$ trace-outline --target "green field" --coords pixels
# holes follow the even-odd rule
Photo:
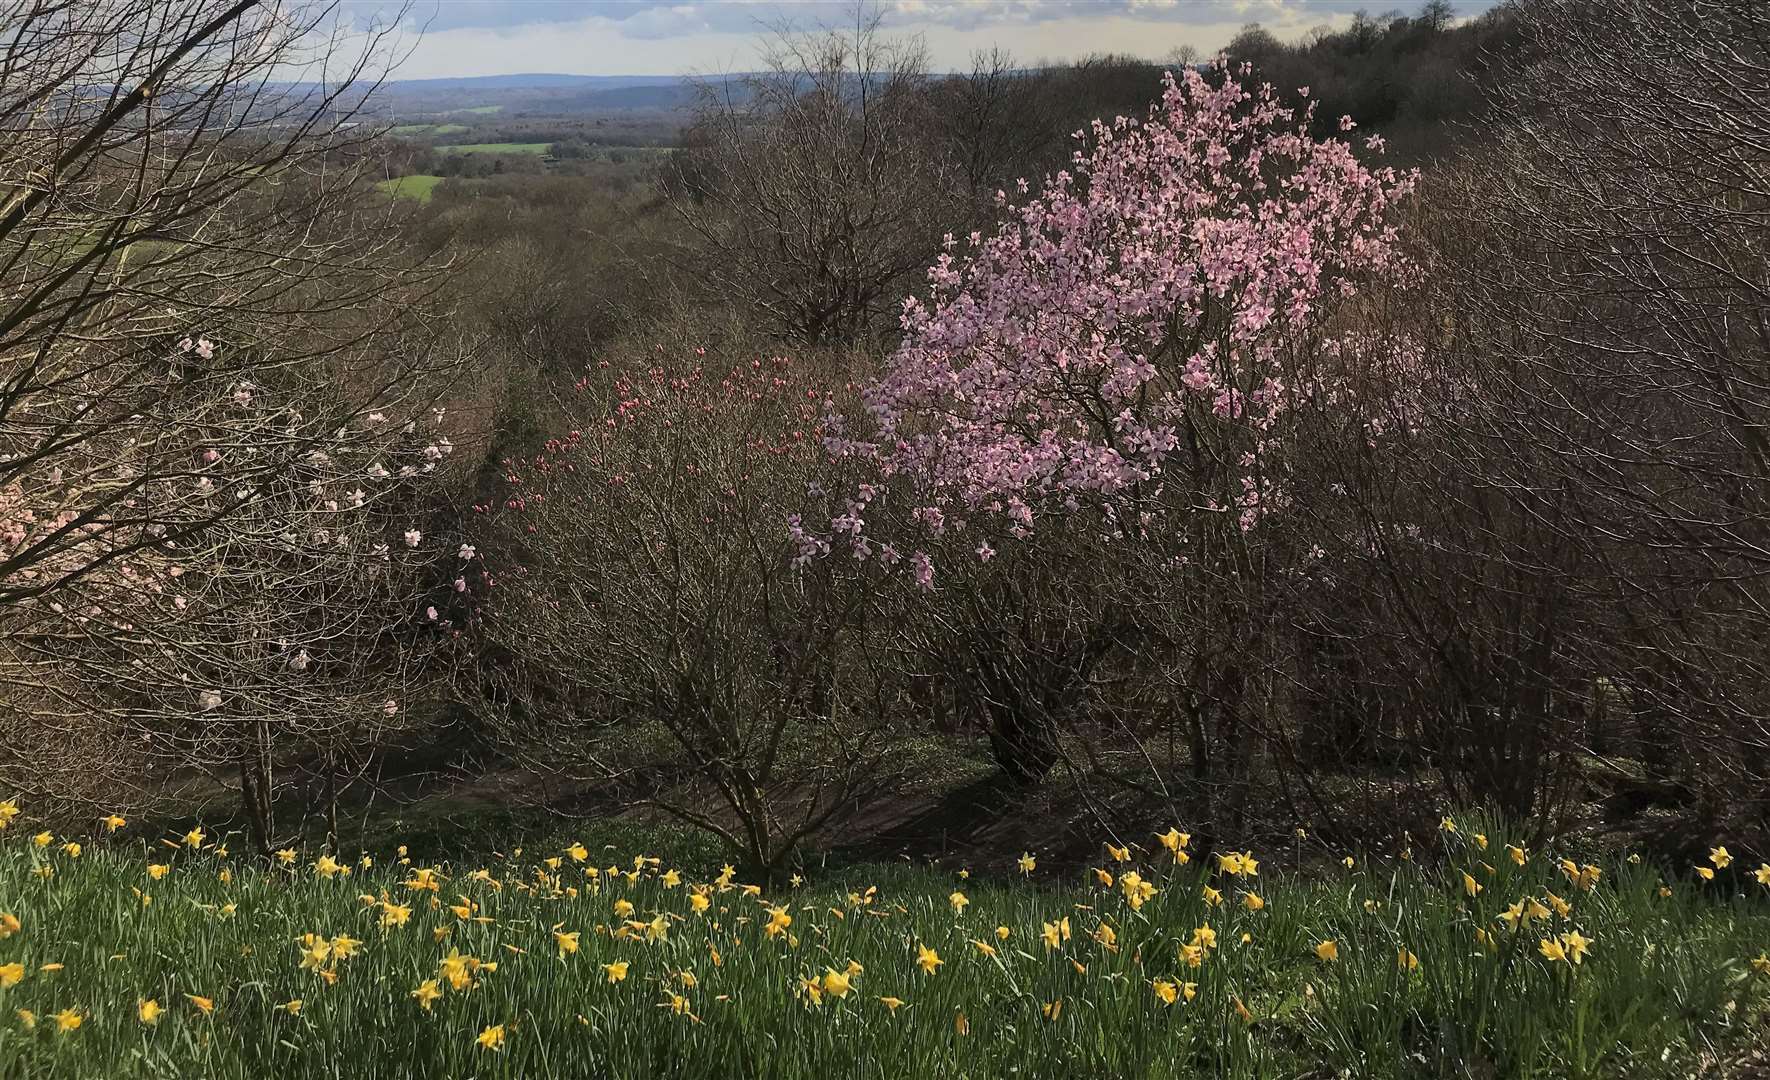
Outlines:
[[[422,202],[428,202],[432,197],[435,188],[444,178],[439,176],[424,174],[417,174],[380,181],[376,185],[378,190],[398,198],[410,198]]]
[[[459,124],[412,124],[391,127],[388,133],[400,137],[445,136],[465,132],[470,129],[465,125]]]
[[[244,855],[238,836],[105,837],[102,824],[75,841],[45,833],[0,844],[0,1075],[42,1077],[770,1077],[793,1080],[863,1077],[1684,1077],[1704,1055],[1733,1054],[1761,1029],[1770,916],[1760,873],[1715,854],[1712,880],[1665,883],[1655,868],[1619,860],[1595,866],[1508,848],[1496,829],[1470,821],[1444,836],[1444,861],[1354,859],[1310,874],[1278,874],[1236,853],[1190,856],[1190,838],[1178,833],[1104,852],[1082,882],[1051,875],[1029,862],[946,870],[864,865],[762,888],[727,870],[559,840],[446,865],[395,849],[334,856],[290,850],[269,861]]]
[[[446,110],[444,115],[449,115],[463,113],[479,115],[488,115],[500,112],[504,106],[495,104]]]
[[[552,143],[480,143],[439,146],[435,148],[440,152],[453,153],[516,154],[528,154],[545,155],[551,150]]]

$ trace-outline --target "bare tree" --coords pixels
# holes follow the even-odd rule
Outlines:
[[[851,30],[804,34],[784,26],[775,33],[759,75],[702,83],[687,165],[695,175],[681,186],[705,194],[705,201],[678,198],[672,202],[701,243],[687,263],[720,293],[751,305],[786,340],[813,344],[853,342],[892,326],[897,301],[937,248],[943,226],[953,220],[958,177],[929,147],[926,54],[919,42],[886,39],[876,17],[859,17]]]
[[[0,14],[0,171],[9,179],[0,206],[0,683],[24,739],[8,739],[15,782],[44,787],[49,771],[139,776],[140,763],[236,769],[261,846],[272,841],[270,746],[293,734],[306,744],[378,716],[411,678],[411,656],[394,628],[423,610],[416,581],[383,566],[416,515],[447,440],[425,442],[431,406],[459,353],[437,339],[436,272],[407,257],[392,226],[361,199],[377,132],[361,110],[391,40],[383,30],[352,41],[330,30],[330,6],[292,9],[210,1],[53,3],[31,0]],[[84,763],[64,752],[79,746],[105,752]]]

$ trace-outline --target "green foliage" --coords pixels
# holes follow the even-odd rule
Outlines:
[[[987,882],[907,867],[852,867],[843,880],[809,881],[775,895],[754,895],[688,850],[680,867],[569,840],[438,867],[437,881],[390,850],[338,871],[309,854],[267,866],[168,839],[140,849],[95,838],[79,856],[22,839],[0,846],[0,908],[20,922],[0,943],[0,962],[23,977],[0,993],[0,1074],[12,1076],[625,1076],[973,1076],[1257,1077],[1319,1072],[1366,1077],[1679,1075],[1697,1047],[1736,1037],[1763,1000],[1754,966],[1770,917],[1751,870],[1723,867],[1712,884],[1663,886],[1650,867],[1611,863],[1581,887],[1546,853],[1515,865],[1496,829],[1481,847],[1469,823],[1444,837],[1445,861],[1234,877],[1205,855],[1182,865],[1157,842],[1101,865],[1118,879],[1079,886],[1001,866]],[[1591,942],[1580,964],[1545,959],[1538,942],[1577,931]],[[1503,912],[1521,897],[1572,908],[1509,929]],[[1125,871],[1145,875],[1155,893],[1133,908]],[[1196,968],[1184,956],[1204,926],[1216,934]],[[151,1027],[137,1019],[144,998],[166,1009]],[[428,1008],[411,994],[429,979],[441,994]],[[472,957],[451,987],[443,958]],[[502,1024],[502,1047],[482,1049],[477,1037]],[[328,947],[341,934],[362,943],[343,958]],[[80,1027],[58,1032],[55,1015],[78,1009]],[[942,961],[930,974],[916,964],[923,945]],[[630,965],[617,982],[603,965]],[[555,933],[579,935],[568,953]],[[791,923],[768,933],[779,909]],[[207,1015],[187,995],[214,1002]]]

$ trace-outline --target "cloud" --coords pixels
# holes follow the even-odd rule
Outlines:
[[[499,3],[476,0],[415,0],[405,21],[413,51],[395,77],[412,78],[541,72],[625,75],[741,70],[755,66],[767,28],[789,22],[805,28],[852,25],[854,7],[843,0],[696,0],[668,3],[655,0],[528,0]],[[921,36],[937,69],[964,68],[972,51],[1001,47],[1026,61],[1071,59],[1109,51],[1158,59],[1185,44],[1207,53],[1225,45],[1245,23],[1257,21],[1283,39],[1297,38],[1315,26],[1343,26],[1355,9],[1371,6],[1371,0],[881,0],[876,8],[889,34]],[[345,10],[360,23],[390,12],[386,0],[346,0]],[[1469,0],[1464,15],[1489,7],[1494,0]]]

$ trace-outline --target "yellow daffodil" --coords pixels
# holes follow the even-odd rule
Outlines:
[[[840,999],[845,998],[852,988],[852,979],[848,974],[827,968],[822,980],[822,988],[825,994]]]
[[[433,1003],[443,996],[436,979],[426,979],[415,989],[410,992],[410,996],[417,1001],[425,1011],[429,1011]]]
[[[1538,949],[1542,956],[1553,962],[1557,961],[1564,962],[1568,959],[1566,951],[1560,940],[1552,937],[1542,939],[1539,943]]]
[[[1409,950],[1403,948],[1398,951],[1397,961],[1398,967],[1405,971],[1411,972],[1417,970],[1419,966],[1419,961],[1417,956]]]
[[[214,1001],[210,998],[187,993],[186,997],[189,1002],[205,1015],[213,1014],[214,1006]]]
[[[503,1046],[506,1040],[505,1026],[500,1024],[486,1027],[476,1038],[477,1045],[483,1049],[497,1051]]]
[[[1483,886],[1476,881],[1470,873],[1464,872],[1462,875],[1462,881],[1464,890],[1467,896],[1472,898],[1482,891]]]
[[[192,829],[183,836],[183,841],[186,846],[195,849],[200,848],[206,839],[206,835],[200,826]]]
[[[1336,939],[1328,939],[1318,943],[1314,950],[1319,960],[1326,962],[1338,961],[1339,955],[1339,947]]]
[[[937,951],[923,944],[917,943],[917,958],[916,963],[925,974],[932,975],[943,962]]]
[[[9,988],[16,985],[23,980],[26,970],[22,963],[14,961],[0,965],[0,988]]]
[[[623,961],[602,964],[602,968],[606,975],[607,982],[611,984],[620,982],[627,978],[630,966],[629,962]]]
[[[1710,850],[1709,859],[1716,869],[1725,869],[1732,863],[1733,857],[1724,846],[1718,846]]]
[[[1115,861],[1121,863],[1129,861],[1131,854],[1128,845],[1123,847],[1115,846],[1109,843],[1105,845],[1106,850],[1111,858]]]
[[[1028,853],[1024,853],[1017,861],[1018,868],[1022,874],[1031,874],[1036,868],[1036,860],[1032,854]]]
[[[1165,1005],[1171,1005],[1179,998],[1179,988],[1173,982],[1157,979],[1152,982],[1152,987],[1159,1000]]]
[[[951,906],[956,914],[962,914],[964,909],[970,902],[969,899],[961,892],[955,891],[950,894],[948,899]]]
[[[77,1029],[83,1024],[83,1015],[75,1008],[66,1008],[53,1015],[58,1033],[66,1033]]]
[[[892,996],[882,996],[877,999],[887,1007],[890,1012],[894,1013],[906,1003],[903,999]]]
[[[163,1010],[156,999],[138,999],[137,1013],[139,1023],[149,1026],[156,1025]]]
[[[18,932],[22,929],[22,923],[16,915],[8,912],[0,914],[0,940],[7,938]]]
[[[559,958],[564,959],[567,955],[574,954],[580,949],[580,931],[563,932],[555,928],[553,935],[557,948]]]

